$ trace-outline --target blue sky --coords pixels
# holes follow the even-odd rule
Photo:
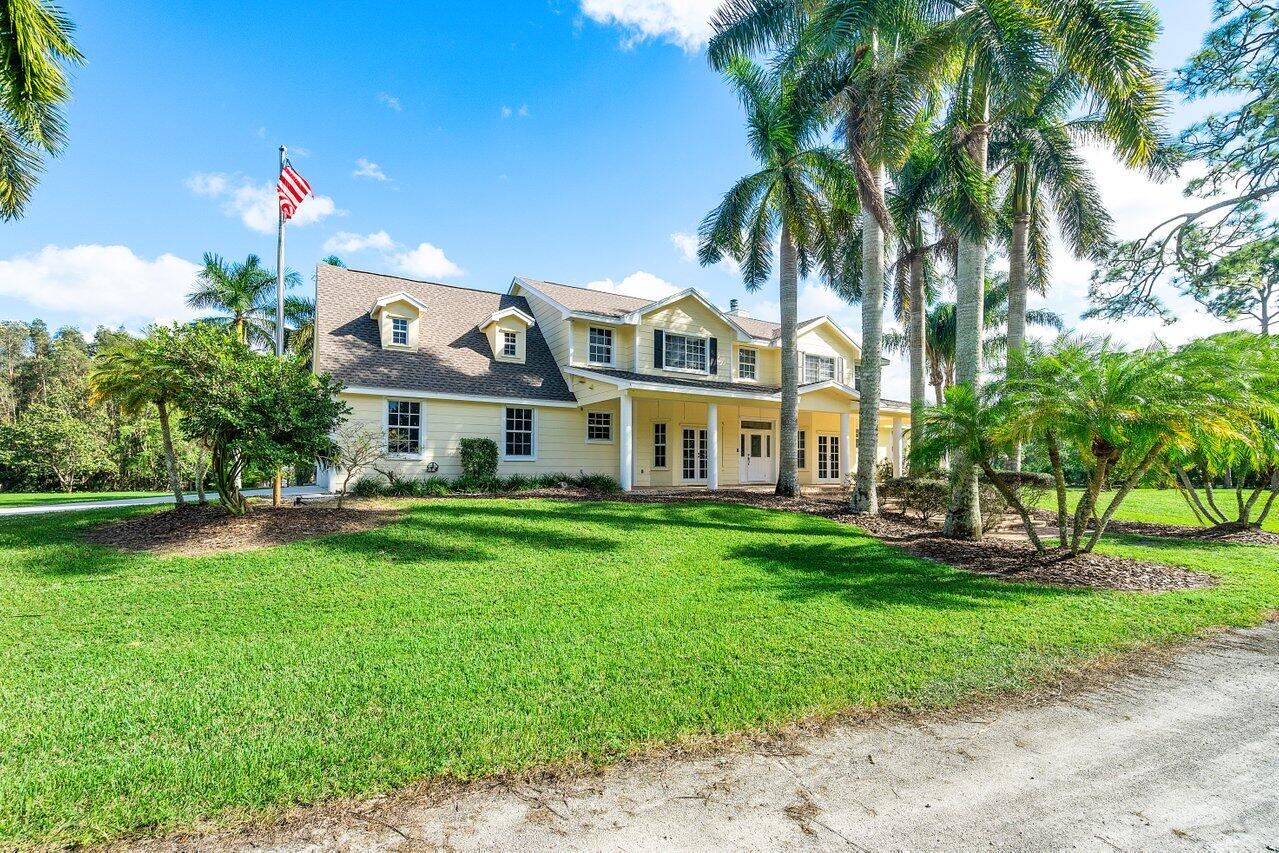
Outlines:
[[[352,266],[499,290],[516,274],[646,293],[696,285],[722,304],[737,296],[763,316],[775,311],[773,293],[746,294],[730,268],[701,269],[688,257],[689,235],[733,180],[749,170],[738,104],[707,65],[701,47],[710,0],[533,0],[471,4],[357,4],[216,3],[65,0],[88,63],[76,72],[70,148],[49,167],[25,219],[0,226],[0,318],[44,317],[51,324],[140,326],[154,319],[186,318],[181,299],[203,251],[238,259],[255,252],[274,263],[273,186],[277,145],[290,145],[293,164],[313,185],[319,198],[305,202],[288,234],[287,264],[305,272],[334,249]],[[1124,228],[1136,228],[1176,203],[1176,186],[1152,187],[1099,156],[1096,162],[1107,196]],[[1158,63],[1172,68],[1197,46],[1209,22],[1209,1],[1165,2]],[[1076,321],[1088,268],[1063,257],[1052,305]],[[855,333],[858,315],[813,287],[803,297],[810,313],[833,312]],[[1179,106],[1171,121],[1178,127],[1202,109]],[[1149,334],[1158,326],[1142,322],[1122,329],[1129,336]],[[1188,316],[1177,337],[1210,328]]]

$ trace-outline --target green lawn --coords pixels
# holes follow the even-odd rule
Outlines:
[[[1116,512],[1115,520],[1144,521],[1167,524],[1199,525],[1183,497],[1176,490],[1138,489],[1129,494]],[[1216,495],[1219,507],[1229,515],[1235,503],[1234,492],[1218,491]],[[1264,529],[1279,533],[1279,502],[1264,524]],[[1055,493],[1049,493],[1040,500],[1039,505],[1043,508],[1055,511],[1056,507]],[[1068,489],[1068,504],[1072,512],[1082,493],[1083,489]],[[1114,493],[1108,492],[1102,495],[1099,513],[1104,510]],[[1266,495],[1258,499],[1257,512],[1262,508]]]
[[[167,494],[167,492],[133,491],[123,491],[121,492],[60,492],[32,493],[0,492],[0,508],[34,506],[38,505],[85,502],[108,500],[152,497]]]
[[[1193,634],[1209,626],[1253,624],[1279,605],[1278,548],[1217,544],[1120,544],[1110,550],[1215,571],[1226,581],[1218,589],[1150,596],[1012,585],[917,560],[846,527],[814,517],[719,504],[648,504],[441,500],[414,503],[405,519],[384,529],[248,553],[194,558],[137,556],[79,543],[77,533],[94,522],[153,510],[137,508],[0,520],[0,845],[99,841],[135,830],[158,831],[211,815],[227,821],[245,813],[338,795],[371,793],[438,773],[465,777],[575,758],[606,761],[648,744],[766,725],[855,706],[939,706],[985,691],[1004,691],[1070,662]]]

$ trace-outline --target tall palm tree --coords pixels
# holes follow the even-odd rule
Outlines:
[[[798,420],[797,307],[798,279],[819,266],[832,281],[838,277],[837,240],[830,227],[827,192],[839,193],[852,185],[852,174],[837,150],[818,143],[825,117],[819,106],[799,96],[792,77],[768,74],[743,55],[729,61],[725,75],[737,92],[747,115],[747,137],[751,152],[763,168],[739,180],[700,224],[699,261],[709,266],[729,255],[739,261],[746,289],[756,291],[770,278],[773,264],[773,243],[780,230],[779,282],[781,315],[782,385],[780,423],[780,462],[776,493],[793,497],[799,492],[797,460]]]
[[[784,62],[798,71],[804,96],[819,102],[840,118],[846,156],[854,174],[857,203],[861,210],[858,290],[862,306],[862,351],[858,429],[858,465],[850,502],[853,513],[878,513],[875,473],[882,366],[883,285],[885,281],[885,236],[893,230],[885,199],[886,167],[904,160],[925,93],[940,79],[936,71],[945,58],[950,36],[928,25],[929,4],[900,0],[827,0],[821,3],[796,0],[740,0],[725,5],[712,21],[716,32],[708,48],[712,64],[721,65],[733,56],[774,47],[782,48]]]
[[[1157,17],[1148,5],[1127,0],[968,0],[956,4],[957,56],[961,64],[947,123],[955,141],[949,158],[955,178],[947,205],[949,220],[960,233],[957,272],[957,380],[962,384],[978,386],[982,375],[983,296],[988,246],[994,219],[988,156],[991,126],[1007,111],[1022,108],[1053,79],[1053,72],[1064,69],[1076,76],[1082,98],[1094,105],[1105,127],[1130,129],[1118,151],[1122,157],[1141,160],[1159,149],[1158,135],[1143,127],[1142,116],[1159,109],[1161,89],[1151,63],[1151,52],[1158,29]],[[976,467],[960,453],[952,467],[952,499],[944,529],[950,537],[979,539],[982,528],[977,497]]]
[[[249,345],[272,349],[274,340],[275,272],[263,266],[260,257],[250,254],[243,263],[230,263],[214,253],[206,253],[203,258],[204,266],[197,275],[196,288],[188,294],[187,305],[192,308],[217,311],[220,315],[208,318],[206,322],[230,326],[238,340]],[[286,288],[300,284],[300,277],[294,270],[285,274]]]
[[[66,66],[84,62],[72,39],[73,25],[57,5],[40,0],[0,0],[0,220],[13,220],[20,216],[29,201],[42,166],[42,155],[58,155],[66,144],[66,129],[60,107],[71,98]]]
[[[178,506],[184,503],[182,484],[177,469],[170,419],[170,404],[180,389],[179,378],[166,359],[155,329],[144,339],[126,338],[112,343],[95,356],[89,378],[91,403],[107,399],[115,401],[124,414],[135,414],[152,405],[156,407],[160,424],[168,481]]]

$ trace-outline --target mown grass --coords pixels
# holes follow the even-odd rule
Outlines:
[[[412,503],[405,519],[383,529],[253,552],[194,558],[144,556],[84,545],[77,534],[94,523],[152,509],[123,509],[0,520],[0,844],[89,842],[340,795],[370,793],[441,773],[465,777],[571,759],[607,761],[644,745],[756,727],[852,707],[948,705],[973,694],[1014,689],[1054,668],[1095,656],[1190,635],[1209,626],[1253,624],[1279,605],[1278,549],[1239,545],[1175,545],[1126,538],[1105,548],[1215,572],[1225,580],[1217,589],[1151,596],[1013,585],[920,561],[849,528],[814,517],[712,503],[674,505],[494,500],[443,500]]]
[[[168,494],[164,492],[136,491],[121,491],[119,492],[56,492],[34,493],[0,492],[0,508],[33,506],[51,504],[74,503],[107,500],[153,497]]]
[[[1124,521],[1144,521],[1158,523],[1200,526],[1181,494],[1173,489],[1137,489],[1129,494],[1116,512],[1114,519]],[[1225,491],[1218,489],[1216,495],[1218,505],[1226,514],[1233,517],[1236,498],[1233,491]],[[1264,529],[1279,533],[1279,506],[1278,504],[1264,523]],[[1056,512],[1056,496],[1050,492],[1039,501],[1039,506]],[[1068,507],[1073,511],[1082,493],[1083,489],[1068,489]],[[1109,491],[1101,496],[1101,513],[1105,509],[1114,493]],[[1266,494],[1258,500],[1255,514],[1263,507]]]

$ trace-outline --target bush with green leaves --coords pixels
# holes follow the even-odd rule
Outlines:
[[[884,483],[881,490],[886,500],[896,501],[903,514],[913,515],[925,524],[945,513],[949,503],[950,486],[947,480],[939,477],[909,476],[898,478],[892,478]]]
[[[488,438],[462,438],[459,443],[462,476],[470,481],[478,483],[486,483],[496,480],[499,457],[496,441]]]

